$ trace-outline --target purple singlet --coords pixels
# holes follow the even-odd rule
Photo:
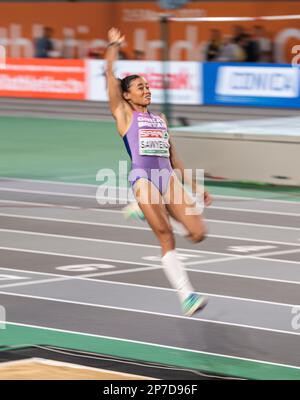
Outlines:
[[[123,138],[127,151],[132,161],[131,170],[129,174],[129,180],[132,186],[141,178],[149,180],[157,187],[162,195],[166,192],[168,185],[170,176],[173,170],[170,162],[169,143],[169,136],[167,126],[164,120],[159,116],[149,112],[144,113],[133,111],[132,122],[128,130]]]

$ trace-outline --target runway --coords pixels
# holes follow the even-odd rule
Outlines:
[[[209,233],[204,241],[196,245],[176,236],[178,251],[197,291],[208,296],[209,303],[205,310],[191,318],[183,317],[175,291],[170,288],[160,265],[160,248],[150,228],[141,221],[125,221],[121,213],[122,204],[99,205],[96,199],[97,185],[92,185],[10,178],[2,178],[0,188],[0,303],[6,310],[7,327],[48,332],[84,336],[87,349],[88,342],[101,341],[99,352],[112,354],[107,343],[115,343],[114,355],[126,353],[124,346],[131,346],[131,359],[148,361],[159,360],[166,364],[214,373],[258,379],[268,377],[300,378],[300,361],[298,352],[300,336],[300,294],[300,203],[295,201],[221,195],[216,195],[212,206],[204,214]],[[127,188],[121,188],[119,194],[126,201]],[[0,330],[0,336],[5,335],[5,330]]]

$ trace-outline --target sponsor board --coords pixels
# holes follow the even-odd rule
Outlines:
[[[85,73],[84,62],[81,60],[58,60],[26,59],[7,59],[5,69],[0,70],[0,96],[17,97],[43,98],[62,99],[85,99]]]
[[[152,103],[163,104],[166,100],[172,104],[201,105],[199,104],[233,105],[300,108],[300,69],[289,65],[234,63],[169,62],[164,64],[156,61],[120,61],[116,62],[115,75],[120,78],[133,74],[144,76],[148,81],[152,95]],[[105,60],[99,60],[22,59],[7,59],[5,69],[0,69],[0,96],[16,97],[108,101],[107,88],[105,74]],[[167,81],[168,91],[164,91],[164,85]]]
[[[204,104],[259,106],[278,107],[300,107],[300,93],[299,89],[300,75],[299,69],[284,65],[280,65],[264,64],[260,65],[254,64],[242,64],[206,63],[204,66]]]

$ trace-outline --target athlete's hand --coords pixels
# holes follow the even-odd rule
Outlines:
[[[212,201],[212,197],[209,192],[205,191],[204,194],[204,205],[207,207],[211,205],[213,200]]]
[[[196,195],[196,196],[204,202],[204,206],[207,207],[211,205],[213,200],[212,201],[212,197],[208,191],[205,191],[203,186],[196,184],[196,188],[194,188]]]
[[[121,34],[121,33],[117,28],[113,27],[108,31],[108,39],[109,43],[117,43],[121,45],[124,41],[125,40],[125,36]]]

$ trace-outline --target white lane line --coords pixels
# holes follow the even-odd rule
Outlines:
[[[151,228],[146,227],[141,227],[123,224],[115,224],[96,222],[85,221],[68,219],[58,218],[54,218],[30,216],[16,214],[12,214],[0,213],[0,216],[4,216],[8,217],[24,219],[43,220],[48,221],[61,222],[75,224],[87,225],[96,226],[103,226],[121,228],[140,230],[150,231],[152,232]]]
[[[244,226],[244,225],[256,227],[267,228],[272,228],[288,230],[295,231],[300,231],[300,228],[297,228],[289,226],[275,225],[259,224],[252,222],[245,222],[231,221],[216,219],[205,218],[205,221],[210,222],[221,224],[239,225]],[[51,203],[37,203],[24,201],[6,200],[0,200],[0,203],[14,203],[27,204],[29,203],[34,205],[41,206],[56,208],[69,208],[79,210],[83,207],[67,206],[62,206],[57,204]],[[124,212],[121,210],[113,210],[102,208],[88,208],[84,210],[88,210],[89,212],[106,213],[121,214]],[[14,214],[9,211],[8,212],[2,213],[0,215],[5,216],[13,216],[17,217],[21,215],[17,214]],[[29,215],[23,215],[22,213],[22,218],[35,218],[48,219],[43,217],[37,217]],[[85,223],[89,223],[82,220],[73,220],[75,221]],[[56,219],[59,221],[69,221],[71,220]],[[49,218],[51,220],[55,218]]]
[[[298,242],[288,242],[274,241],[262,239],[235,236],[220,235],[210,234],[205,235],[208,237],[215,238],[229,239],[242,241],[246,241],[260,243],[279,244],[279,245],[294,246],[299,247],[299,251],[300,249],[300,243]],[[275,229],[277,228],[275,227],[274,227]]]
[[[267,214],[276,215],[293,216],[300,217],[300,213],[291,213],[285,212],[271,211],[254,209],[250,209],[233,207],[215,206],[211,206],[208,208],[214,209],[230,211],[248,212],[251,213],[258,213]]]
[[[274,199],[265,198],[247,197],[238,196],[222,195],[213,195],[214,197],[222,199],[222,198],[227,199],[228,199],[247,200],[260,202],[268,202],[279,203],[283,203],[288,205],[295,204],[299,205],[299,201],[286,200]]]
[[[36,216],[32,215],[20,214],[16,214],[10,211],[0,213],[0,216],[4,216],[17,218],[32,219],[40,220],[53,221],[91,225],[102,225],[122,227],[153,231],[148,227],[132,227],[134,226],[124,224],[120,225],[99,222],[95,222],[87,221],[83,219],[69,219],[49,217]],[[295,231],[300,231],[300,228],[283,226],[262,224],[251,223],[222,220],[218,220],[205,218],[205,221],[214,223],[229,224],[245,226],[245,225],[250,226],[272,229],[276,228],[277,231],[279,229]],[[108,213],[115,213],[122,214],[122,210],[92,209],[88,210],[93,211]],[[68,207],[68,208],[81,209],[77,207]],[[35,204],[40,204],[39,202]]]
[[[97,258],[82,256],[74,255],[63,253],[51,252],[34,250],[30,250],[21,248],[7,247],[0,246],[0,250],[16,251],[20,252],[41,254],[53,256],[58,256],[72,258],[86,259],[94,261],[117,262],[127,264],[140,265],[144,265],[152,267],[159,266],[154,264],[151,264],[143,262],[142,263],[117,259],[103,258]],[[203,264],[213,262],[218,262],[218,260],[223,261],[234,259],[240,259],[245,258],[256,259],[259,261],[263,260],[268,262],[272,261],[282,263],[290,263],[300,265],[300,263],[296,261],[275,259],[269,258],[260,257],[252,256],[234,256],[225,258],[227,257],[221,259],[202,261],[197,262],[185,263],[186,267],[193,264]],[[17,270],[15,269],[7,268],[5,269],[12,270]],[[20,272],[24,272],[24,270],[19,270]],[[32,271],[29,272],[33,273]]]
[[[244,257],[246,258],[260,260],[268,261],[269,262],[273,262],[286,263],[295,264],[299,266],[300,266],[300,262],[292,260],[282,259],[278,259],[270,257],[271,258],[260,257],[248,255],[248,256]]]
[[[81,259],[85,259],[95,261],[116,262],[126,264],[141,265],[153,267],[154,266],[159,266],[156,264],[152,264],[144,262],[140,262],[128,261],[120,259],[102,258],[84,256],[74,255],[66,253],[51,252],[39,250],[25,249],[24,248],[8,247],[0,246],[0,250],[16,251],[30,253],[34,253],[46,255],[57,256],[72,258],[76,259],[80,260],[78,262],[79,264]],[[0,269],[2,268],[1,266]]]
[[[0,180],[5,180],[13,182],[19,182],[42,183],[52,185],[70,186],[85,187],[96,188],[100,185],[96,184],[78,183],[65,182],[36,179],[19,178],[9,177],[4,177],[0,176]],[[261,202],[266,202],[282,203],[290,205],[291,204],[298,204],[300,203],[292,201],[286,200],[274,199],[264,198],[260,198],[247,196],[243,197],[244,196],[226,195],[212,195],[216,198],[225,199],[243,200],[247,200]],[[107,188],[116,189],[126,190],[131,189],[127,186],[107,186]]]
[[[112,261],[112,259],[95,257],[82,256],[76,255],[72,255],[67,253],[63,253],[43,251],[30,249],[19,248],[3,246],[0,246],[0,250],[8,250],[32,253],[61,256],[75,258],[80,258],[84,259],[93,260]],[[223,255],[230,257],[233,257],[237,259],[243,258],[248,256],[246,256],[236,255],[224,253],[200,250],[193,250],[177,248],[177,250],[179,250],[185,252],[190,252],[188,251],[206,254],[210,254]],[[118,260],[114,259],[114,261],[122,263],[135,264],[139,264],[152,266],[155,264],[148,264],[144,262],[142,263],[130,261],[126,261],[121,259]],[[160,249],[159,245],[157,248]]]
[[[280,225],[276,225],[262,224],[256,223],[242,222],[223,220],[213,219],[205,218],[205,221],[220,224],[228,224],[246,226],[244,225],[256,227],[269,228],[279,230],[285,230],[300,231],[300,228],[284,226]],[[118,212],[123,212],[120,210],[118,210]]]
[[[4,229],[0,228],[0,232],[12,233],[16,233],[20,234],[37,236],[50,237],[61,238],[71,240],[77,240],[91,242],[116,244],[128,246],[144,247],[151,248],[160,249],[160,246],[156,245],[143,244],[137,243],[118,241],[90,238],[75,236],[60,235],[54,234],[36,232],[19,230]],[[182,251],[186,251],[195,253],[220,254],[227,256],[234,256],[233,254],[229,253],[218,252],[198,250],[183,248],[177,248],[177,250]],[[267,253],[255,254],[256,257],[263,256],[282,254],[286,254],[298,252],[300,251],[300,247],[299,249],[287,250]],[[247,255],[244,256],[247,257]]]
[[[21,182],[19,183],[25,182],[36,183],[40,183],[65,186],[69,186],[88,187],[98,187],[94,184],[78,183],[74,183],[55,181],[46,180],[34,179],[20,178],[8,177],[4,177],[0,176],[0,180],[5,180],[13,182],[11,183],[17,182]]]
[[[94,277],[95,276],[99,277],[103,276],[125,274],[133,272],[138,272],[151,271],[155,270],[162,269],[162,265],[156,266],[153,265],[152,267],[148,268],[143,268],[127,269],[115,271],[110,271],[95,273]],[[92,280],[97,282],[100,280],[96,279],[94,279]]]
[[[97,279],[91,279],[92,276],[97,277],[103,276],[118,275],[133,272],[154,271],[152,270],[162,269],[161,265],[142,263],[125,261],[124,263],[136,265],[142,265],[149,266],[146,268],[142,267],[133,269],[129,269],[100,272],[96,272],[88,275],[69,275],[50,273],[39,272],[23,269],[0,267],[0,269],[7,270],[11,272],[20,272],[40,275],[61,277],[64,278],[72,278],[81,279],[89,281],[100,281]],[[223,262],[245,258],[245,256],[234,256],[230,257],[226,257],[217,259],[187,262],[184,263],[187,271],[215,275],[234,277],[245,279],[261,280],[266,281],[300,285],[300,281],[294,281],[274,278],[270,278],[254,275],[246,275],[231,273],[210,270],[202,269],[196,269],[190,268],[194,265],[214,263]],[[0,288],[15,286],[25,286],[34,282],[29,282],[1,285]],[[101,261],[112,262],[121,262],[123,261],[112,259],[101,259]],[[40,281],[33,281],[36,283],[44,283]],[[51,280],[49,279],[44,282],[51,282]],[[22,251],[19,248],[18,251]]]
[[[16,204],[16,205],[20,204],[28,206],[28,205],[33,206],[35,206],[47,208],[61,208],[78,209],[82,209],[82,207],[77,206],[73,206],[63,205],[52,203],[41,203],[29,201],[25,201],[7,200],[0,200],[0,203]],[[89,209],[92,210],[98,210],[96,209]]]
[[[225,299],[229,299],[233,300],[257,303],[280,306],[285,307],[294,307],[296,304],[283,303],[264,300],[235,296],[223,295],[216,293],[201,292],[201,294],[207,296]],[[67,276],[63,276],[60,278],[56,278],[31,282],[28,282],[24,285],[21,283],[13,284],[9,284],[6,286],[1,286],[0,288],[20,286],[26,286],[32,284],[57,282],[75,279],[83,279],[92,280],[87,278],[104,275],[106,274],[100,272],[96,273],[79,275],[77,277]],[[105,284],[109,283],[113,285],[118,285],[144,288],[163,291],[171,291],[175,293],[176,291],[175,289],[153,286],[142,284],[114,281],[97,279],[92,281],[99,284],[103,283]],[[150,268],[138,268],[135,270],[154,270],[161,269],[161,266]],[[129,272],[134,271],[132,269],[127,271]]]
[[[203,260],[195,261],[184,261],[184,265],[187,266],[197,265],[202,264],[215,263],[228,261],[233,260],[240,260],[244,258],[248,258],[244,255],[231,255],[233,256],[229,256],[220,258]]]
[[[73,193],[60,192],[42,191],[36,190],[22,189],[4,188],[0,188],[0,191],[14,192],[21,193],[26,193],[43,195],[47,195],[52,196],[52,195],[57,196],[71,197],[78,198],[90,198],[96,200],[96,192],[95,195],[71,194]],[[97,188],[96,186],[95,189]]]
[[[12,272],[20,272],[27,273],[35,275],[55,276],[58,277],[68,277],[71,275],[68,275],[52,273],[41,272],[33,271],[26,269],[22,269],[11,267],[10,268],[6,267],[0,267],[0,271],[2,270],[6,270]],[[27,266],[26,268],[28,268]]]
[[[6,270],[11,272],[30,273],[28,274],[39,275],[43,275],[51,277],[53,276],[57,277],[68,278],[77,278],[88,281],[94,281],[99,282],[97,281],[99,280],[86,277],[83,276],[88,274],[76,275],[71,275],[59,274],[51,272],[43,272],[33,271],[22,269],[11,267],[10,268],[6,267],[0,267],[0,271],[2,270]],[[148,270],[152,269],[151,268],[140,267],[140,268],[122,270],[114,271],[116,273],[121,273],[125,271]],[[154,268],[153,269],[156,269],[163,268],[159,265],[151,265],[149,266]],[[89,274],[92,275],[96,275],[94,276],[102,275],[102,272],[98,271],[100,272],[96,272]],[[140,263],[140,265],[145,265],[142,263]]]
[[[63,275],[59,276],[61,277],[44,279],[34,281],[26,282],[26,284],[22,285],[20,285],[17,283],[2,285],[1,284],[0,289],[11,287],[14,287],[34,285],[41,283],[41,284],[46,283],[50,283],[59,282],[63,281],[70,280],[73,278],[82,278],[80,279],[87,278],[95,275],[93,274],[86,274],[84,275],[75,277]]]
[[[110,271],[110,273],[106,272],[94,272],[90,274],[74,275],[57,274],[53,272],[43,272],[31,271],[27,269],[12,268],[0,267],[0,270],[4,269],[5,271],[26,273],[36,275],[44,275],[49,277],[49,280],[45,280],[46,283],[51,281],[50,278],[53,276],[63,278],[77,279],[85,281],[98,282],[100,279],[93,279],[92,277],[109,275],[126,274],[130,272],[136,272],[160,269],[163,267],[160,265],[148,265],[152,268],[141,267],[137,268],[122,269],[115,271]],[[13,284],[4,285],[0,286],[0,288],[11,286],[16,286]],[[42,281],[34,281],[34,283],[38,283]],[[166,287],[165,290],[169,290]],[[140,264],[143,265],[145,264]],[[29,283],[31,282],[26,282]],[[172,290],[174,289],[169,289]]]
[[[206,296],[220,298],[224,299],[228,299],[247,302],[257,303],[261,303],[271,305],[286,307],[291,307],[298,306],[295,304],[283,303],[264,300],[255,299],[243,297],[225,295],[217,294],[219,293],[214,293],[202,292],[200,293]],[[176,293],[176,289],[161,287],[153,286],[142,284],[124,282],[116,281],[104,280],[98,279],[97,282],[100,283],[109,283],[115,285],[128,286],[144,288],[165,291],[170,291]]]
[[[37,325],[27,324],[20,323],[7,321],[6,324],[24,327],[33,328],[44,330],[66,333],[97,338],[115,340],[127,343],[127,342],[136,344],[143,345],[151,346],[161,348],[165,348],[173,350],[184,351],[203,355],[202,354],[231,359],[236,360],[248,361],[250,362],[269,365],[295,369],[300,371],[300,367],[287,364],[276,363],[267,361],[254,359],[234,356],[218,353],[209,352],[179,347],[173,346],[164,345],[155,343],[140,341],[129,339],[115,337],[88,333],[68,330],[59,329],[48,327],[41,326]],[[26,343],[22,344],[23,348]]]
[[[100,226],[125,229],[141,230],[145,231],[152,232],[152,229],[148,227],[132,226],[132,225],[108,223],[94,222],[76,220],[57,218],[40,217],[20,215],[16,214],[10,214],[0,213],[0,216],[4,216],[10,218],[30,219],[35,220],[41,220],[67,223],[83,225]],[[273,241],[264,239],[248,238],[249,237],[231,236],[224,235],[206,234],[207,237],[217,238],[230,239],[244,241],[250,241],[254,242],[276,244],[294,246],[300,246],[300,242],[289,242]]]
[[[19,204],[49,208],[53,208],[53,209],[57,208],[61,209],[62,208],[78,210],[86,210],[98,213],[117,213],[121,214],[123,210],[118,210],[99,208],[88,207],[63,205],[54,203],[41,203],[30,201],[3,200],[0,200],[0,203],[11,204]],[[283,229],[294,230],[298,231],[300,228],[277,225],[260,224],[244,222],[230,221],[213,219],[209,218],[205,218],[205,221],[212,222],[228,224],[244,225],[266,227],[266,228]],[[298,216],[298,214],[286,214],[289,215],[294,215]],[[272,214],[276,214],[275,212],[269,212]],[[3,215],[7,215],[7,213],[3,213]],[[280,216],[283,213],[279,213]],[[258,210],[253,210],[254,212]],[[212,206],[209,207],[212,208]],[[238,210],[240,209],[235,209]]]
[[[279,279],[262,277],[254,275],[244,275],[240,274],[230,273],[215,271],[200,269],[198,269],[186,268],[186,270],[197,273],[202,273],[206,274],[217,275],[233,277],[245,279],[260,280],[272,282],[283,283],[300,285],[300,281],[294,281]]]
[[[293,250],[285,250],[281,251],[267,252],[259,254],[255,254],[256,259],[257,258],[270,256],[286,254],[290,254],[300,252],[300,249],[295,249]],[[300,262],[300,256],[299,258],[299,264]]]
[[[228,220],[213,219],[205,217],[205,221],[219,223],[228,224],[245,225],[262,227],[271,228],[281,229],[296,230],[296,231],[300,230],[300,228],[295,227],[291,227],[279,225],[274,225],[245,222],[243,222]],[[123,210],[113,209],[108,209],[100,208],[100,205],[99,208],[88,208],[89,211],[94,211],[98,213],[117,213],[121,214]],[[287,215],[293,215],[300,216],[300,214],[291,214],[291,213]],[[276,212],[271,211],[270,214],[276,214]],[[209,206],[208,211],[210,208],[214,208],[214,206]],[[280,215],[283,213],[278,213]],[[285,213],[282,215],[286,215]],[[252,210],[255,211],[257,210]]]
[[[0,200],[0,203],[8,204],[12,204],[11,208],[13,208],[15,203],[15,205],[23,205],[29,207],[29,206],[34,208],[36,205],[39,209],[41,207],[45,208],[58,209],[64,209],[85,210],[95,212],[99,212],[122,213],[122,210],[106,209],[102,208],[98,208],[79,206],[72,206],[54,203],[41,203],[28,200],[28,201],[5,200]],[[1,205],[0,208],[1,210]]]
[[[128,200],[132,200],[134,197],[130,196],[124,197],[119,196],[117,197],[101,196],[97,195],[97,186],[95,186],[95,194],[93,195],[73,194],[65,192],[58,192],[44,191],[24,189],[0,188],[0,191],[14,192],[21,193],[27,193],[43,195],[55,196],[59,196],[79,198],[86,198],[93,199],[97,202],[97,199],[105,199],[108,201],[113,201],[112,205],[113,204],[121,204],[125,205]],[[230,211],[248,212],[255,213],[259,213],[277,215],[293,216],[300,217],[300,213],[292,213],[273,211],[262,210],[231,207],[217,206],[212,205],[209,209],[216,209]]]
[[[128,202],[134,200],[134,194],[129,194],[128,196],[124,197],[119,196],[117,197],[102,196],[98,195],[96,190],[98,186],[95,186],[95,193],[92,195],[77,194],[64,192],[56,192],[24,189],[4,188],[0,188],[0,191],[12,192],[17,193],[25,193],[42,195],[53,196],[58,196],[76,198],[83,198],[92,199],[96,201],[99,200],[107,200],[107,204],[114,204],[112,205],[119,204],[125,206]]]
[[[61,276],[59,277],[27,282],[23,284],[17,283],[8,284],[4,285],[1,285],[0,288],[1,289],[9,287],[16,287],[33,285],[41,283],[47,283],[60,282],[74,279],[83,280],[87,280],[95,282],[99,281],[95,279],[86,279],[93,277],[106,275],[108,273],[94,272],[96,273],[84,274],[75,276],[65,275],[59,275]],[[158,267],[152,266],[154,267],[133,268],[125,270],[118,271],[114,271],[116,275],[117,274],[120,273],[137,272],[161,268],[161,266],[156,266]],[[48,275],[52,275],[50,272]],[[56,276],[60,276],[56,274],[55,274]],[[113,275],[113,273],[110,274]]]
[[[28,235],[38,236],[49,237],[61,238],[75,240],[87,241],[92,242],[101,243],[105,243],[120,244],[128,246],[145,247],[160,249],[160,246],[156,245],[143,244],[128,242],[115,241],[102,239],[89,238],[76,236],[72,236],[53,234],[37,232],[32,231],[16,230],[4,229],[0,228],[0,232],[13,233],[18,233]],[[194,250],[191,251],[195,252],[199,252],[200,251]]]
[[[4,292],[0,291],[0,294],[11,296],[49,301],[61,303],[81,305],[90,307],[101,308],[124,311],[133,312],[135,313],[151,315],[167,317],[175,319],[194,320],[194,321],[210,323],[214,324],[232,326],[263,331],[300,336],[300,332],[295,332],[284,330],[274,329],[251,325],[228,322],[213,320],[206,319],[202,318],[188,317],[181,315],[177,315],[165,313],[161,313],[150,311],[145,310],[143,311],[138,309],[122,307],[110,306],[102,305],[91,303],[76,301],[67,300],[58,298],[53,298],[41,296],[36,296],[24,294],[18,294],[11,292]],[[291,305],[288,306],[291,307]]]
[[[129,242],[100,239],[90,238],[75,236],[60,235],[54,234],[44,233],[29,231],[18,230],[4,229],[0,228],[0,232],[11,233],[18,233],[20,234],[36,236],[51,237],[74,240],[86,241],[90,242],[103,243],[116,244],[128,246],[144,247],[156,249],[160,252],[161,248],[159,245],[155,245],[135,243]],[[209,251],[205,250],[205,251],[193,249],[181,248],[177,248],[177,250],[185,252],[200,253],[215,254],[219,254],[233,256],[235,255],[228,253],[224,253]]]

